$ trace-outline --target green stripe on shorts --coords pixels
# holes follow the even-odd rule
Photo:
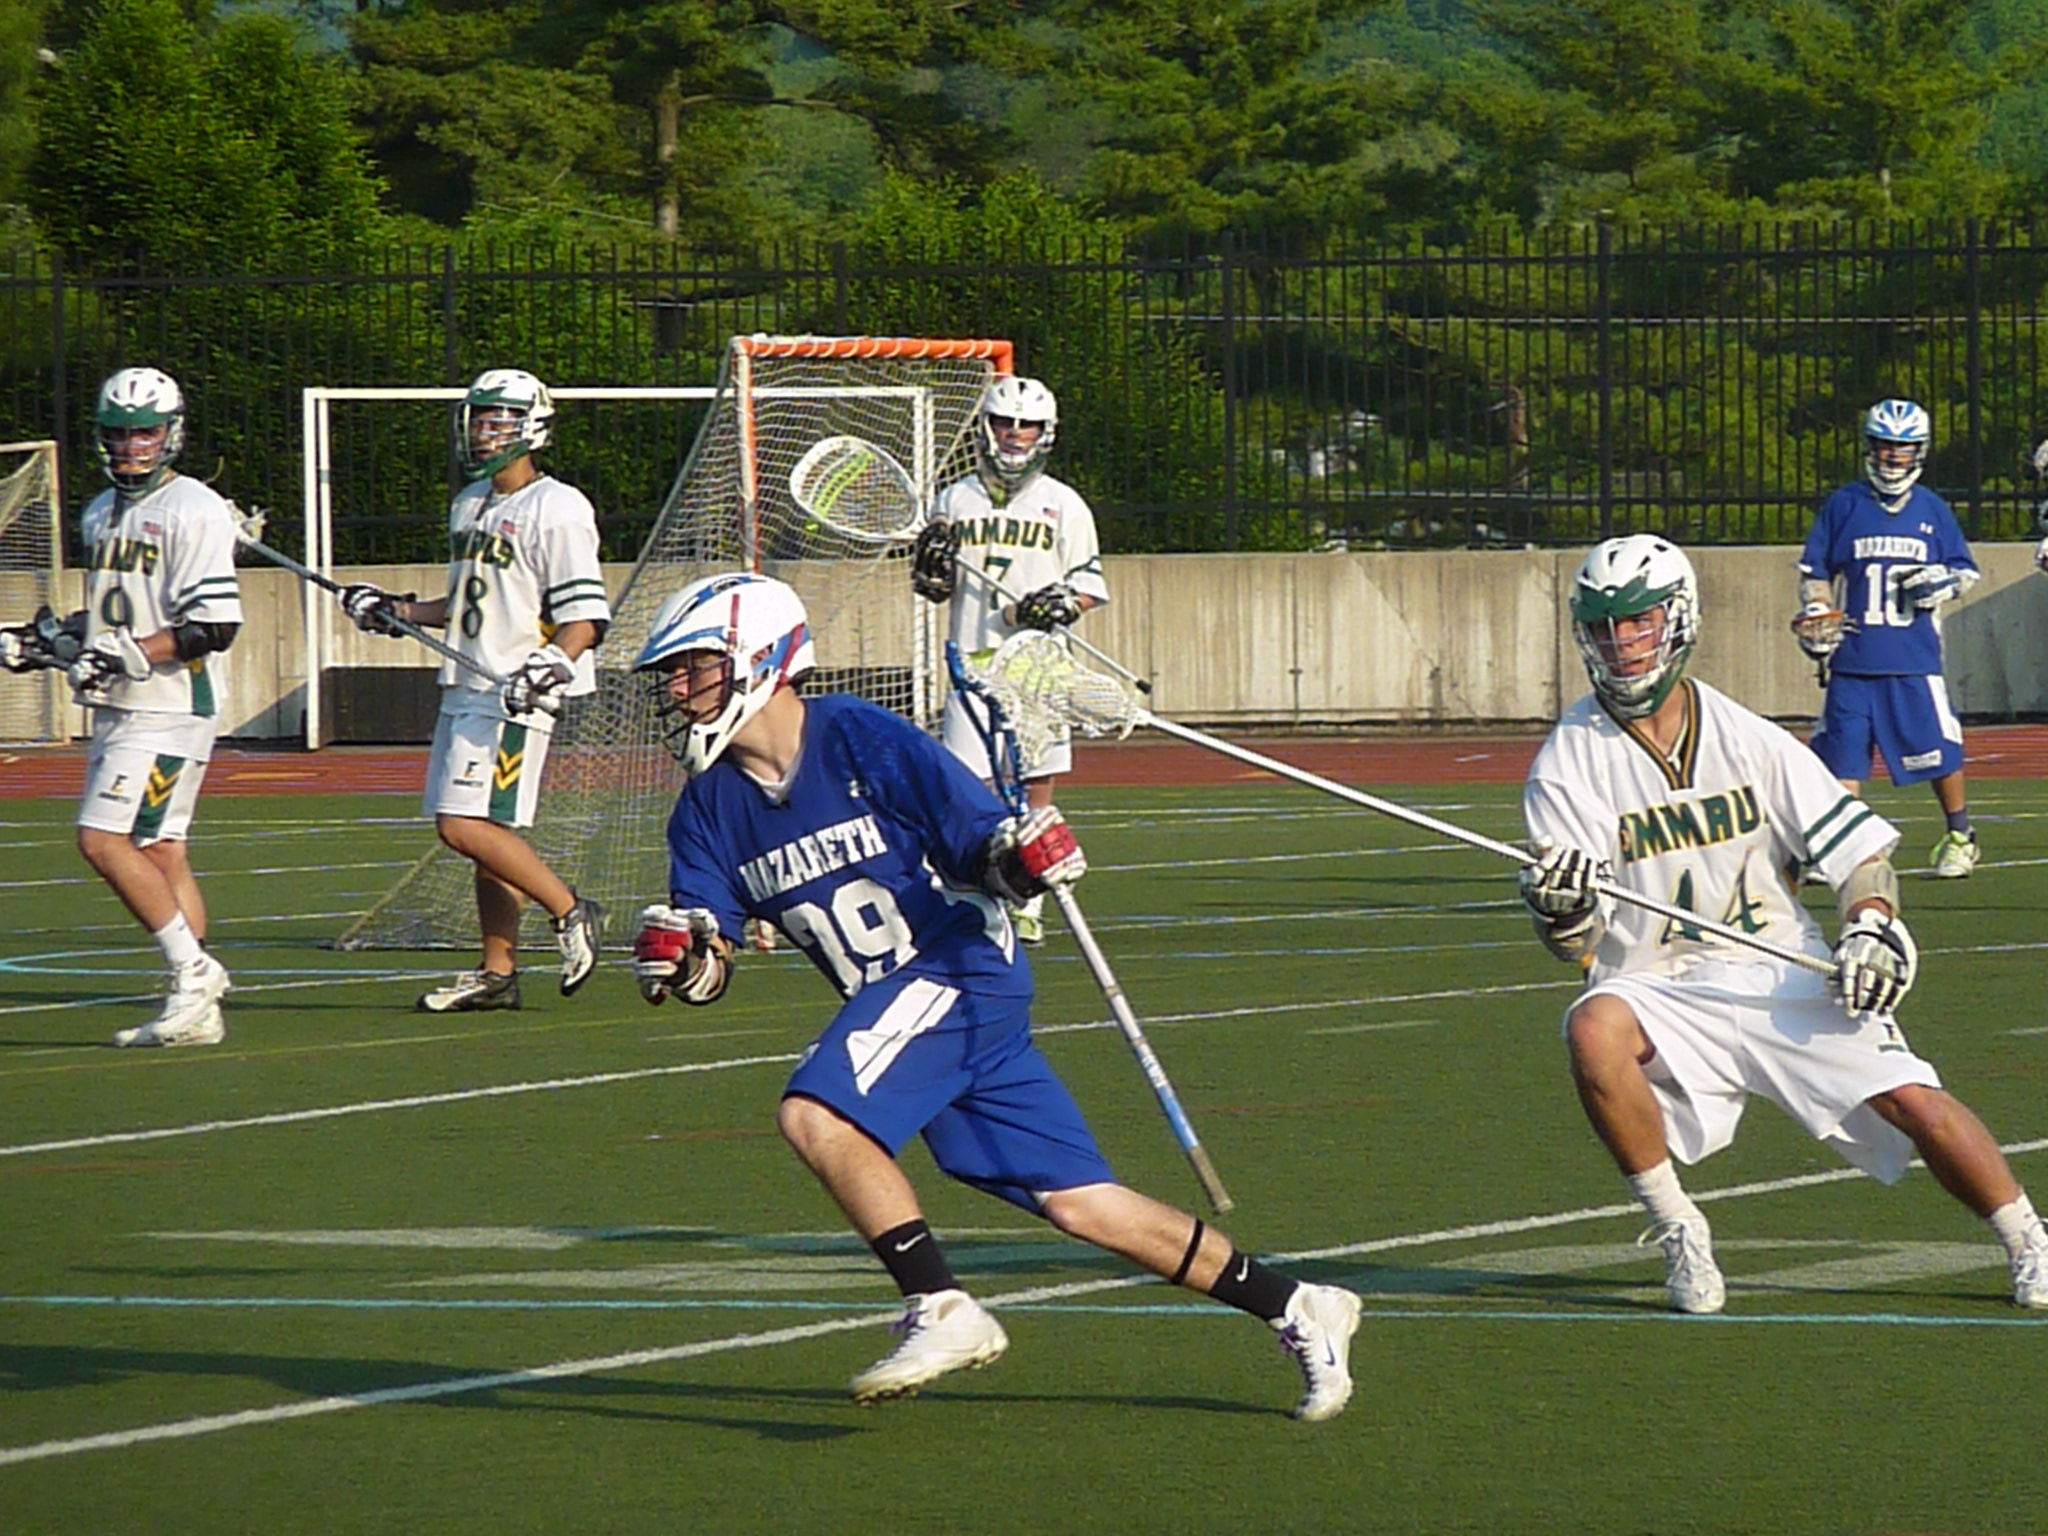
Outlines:
[[[168,813],[173,796],[187,759],[170,755],[159,755],[152,766],[147,783],[144,787],[131,836],[139,842],[156,838]]]
[[[489,805],[489,820],[509,825],[517,821],[519,794],[529,730],[524,724],[508,721],[503,724],[493,768],[492,788]]]

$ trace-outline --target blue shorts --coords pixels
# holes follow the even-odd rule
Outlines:
[[[1116,1180],[1072,1096],[1033,1042],[1028,1025],[1029,999],[972,994],[925,977],[899,976],[865,986],[847,1001],[795,1069],[784,1091],[827,1104],[895,1156],[919,1132],[941,1170],[950,1176],[1036,1213],[1043,1193]]]
[[[1835,675],[1830,680],[1819,728],[1809,745],[1836,778],[1861,782],[1871,776],[1873,748],[1881,754],[1893,785],[1907,785],[1947,776],[1963,768],[1963,731],[1950,705],[1944,679],[1938,675]]]

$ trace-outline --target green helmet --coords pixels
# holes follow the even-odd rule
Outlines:
[[[1595,692],[1614,715],[1631,720],[1655,713],[1682,677],[1698,640],[1699,610],[1698,582],[1690,561],[1676,545],[1651,534],[1606,540],[1587,555],[1575,577],[1571,599],[1574,636]],[[1623,660],[1616,624],[1661,608],[1665,619],[1646,666],[1641,657]]]
[[[116,487],[133,496],[152,491],[168,474],[183,445],[185,406],[180,388],[170,376],[154,368],[136,367],[117,371],[102,384],[95,410],[96,444],[103,471]],[[138,431],[147,436],[161,426],[162,436],[141,453],[136,452],[133,437]]]
[[[519,457],[537,451],[548,443],[555,409],[549,389],[534,375],[518,369],[491,369],[478,376],[457,408],[454,421],[456,450],[465,472],[475,478],[489,477]]]

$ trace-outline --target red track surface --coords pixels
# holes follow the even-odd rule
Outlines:
[[[1245,746],[1332,779],[1358,785],[1502,784],[1520,782],[1540,741],[1531,737],[1334,737],[1232,738]],[[229,747],[216,752],[205,783],[209,796],[305,793],[418,793],[424,775],[425,748],[331,748],[315,754],[292,750],[248,750]],[[1271,776],[1220,754],[1179,741],[1140,737],[1120,744],[1084,743],[1077,746],[1075,780],[1090,786],[1199,785],[1271,781]],[[1966,770],[1974,778],[2048,778],[2048,724],[1974,727],[1968,732]],[[84,751],[74,748],[0,750],[0,799],[75,798],[83,782]]]

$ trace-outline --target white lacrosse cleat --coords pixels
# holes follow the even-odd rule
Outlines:
[[[143,1025],[117,1031],[110,1042],[120,1048],[169,1047],[218,1044],[226,1035],[223,1013],[216,1001],[194,1011],[187,1011],[175,1020],[160,1018]]]
[[[160,1016],[143,1025],[117,1031],[110,1042],[118,1047],[217,1043],[226,1034],[217,1003],[232,986],[229,970],[210,953],[202,951],[196,960],[172,971],[170,987]]]
[[[1359,1326],[1362,1306],[1360,1296],[1340,1287],[1303,1283],[1295,1290],[1282,1317],[1274,1321],[1283,1348],[1296,1358],[1304,1381],[1305,1393],[1293,1411],[1294,1419],[1317,1423],[1334,1417],[1344,1409],[1354,1392],[1349,1366],[1350,1343]]]
[[[1666,1269],[1666,1284],[1672,1308],[1681,1313],[1705,1315],[1722,1312],[1725,1304],[1725,1281],[1713,1255],[1709,1225],[1703,1218],[1664,1221],[1649,1228],[1637,1239],[1638,1247],[1653,1242],[1661,1249]]]
[[[2019,1306],[2032,1309],[2048,1309],[2048,1234],[2037,1233],[2035,1239],[2011,1261],[2014,1301]]]
[[[1946,831],[1930,852],[1929,859],[1935,878],[1951,879],[1966,878],[1974,871],[1979,859],[1979,848],[1974,832]]]
[[[1040,895],[1011,909],[1012,923],[1019,941],[1028,946],[1041,946],[1045,941],[1045,925],[1043,915],[1044,896]]]
[[[957,1288],[906,1297],[906,1311],[891,1330],[902,1336],[892,1353],[855,1377],[849,1385],[854,1401],[863,1404],[916,1392],[927,1383],[958,1370],[983,1368],[997,1360],[1009,1346],[1007,1336],[994,1317],[964,1291]]]
[[[518,1010],[521,1005],[517,974],[500,975],[480,969],[459,974],[448,982],[421,995],[415,1005],[418,1011],[434,1013],[485,1011],[501,1009]]]
[[[567,914],[552,923],[563,962],[560,980],[560,993],[565,996],[572,995],[592,973],[598,960],[604,916],[603,906],[594,900],[578,897]]]

